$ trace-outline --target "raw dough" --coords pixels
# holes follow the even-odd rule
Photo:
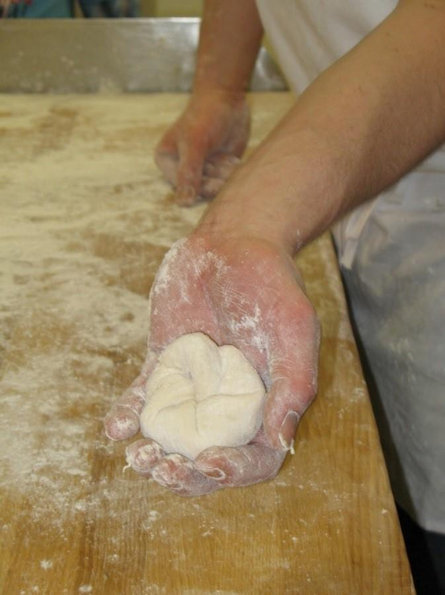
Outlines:
[[[180,453],[192,459],[209,446],[238,446],[248,443],[260,429],[265,392],[264,386],[256,371],[238,349],[230,345],[219,347],[207,336],[201,333],[182,335],[165,349],[146,385],[146,403],[140,418],[142,433],[158,442],[167,453]]]

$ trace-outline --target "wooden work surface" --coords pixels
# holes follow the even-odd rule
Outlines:
[[[226,490],[201,498],[183,499],[123,468],[125,443],[112,443],[103,435],[102,418],[113,399],[128,385],[142,364],[147,326],[147,293],[163,255],[173,241],[190,231],[205,207],[182,209],[172,204],[168,188],[152,163],[153,143],[184,106],[186,96],[96,96],[82,97],[0,97],[0,395],[0,531],[0,581],[4,594],[101,594],[312,593],[316,594],[411,593],[412,583],[372,413],[348,319],[342,287],[330,238],[326,235],[306,249],[299,258],[309,295],[319,314],[323,328],[319,396],[300,424],[294,456],[289,456],[276,480],[249,488]],[[258,142],[292,103],[288,94],[259,94],[252,98],[254,116],[252,146]]]

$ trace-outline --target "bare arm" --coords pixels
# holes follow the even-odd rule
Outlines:
[[[445,139],[445,1],[402,0],[395,11],[375,30],[342,59],[326,71],[307,89],[287,116],[229,182],[206,214],[198,231],[206,234],[229,237],[263,237],[293,252],[325,229],[345,211],[373,196],[402,176]]]
[[[194,94],[211,91],[225,91],[231,93],[243,93],[246,89],[257,55],[263,33],[262,26],[256,6],[255,0],[206,0],[201,29],[196,72],[194,82]]]
[[[243,351],[264,380],[268,393],[263,416],[263,427],[251,443],[235,449],[213,448],[203,451],[193,463],[177,455],[167,456],[147,438],[133,444],[128,458],[135,469],[177,492],[189,495],[203,494],[222,487],[246,485],[274,477],[292,443],[297,424],[316,393],[318,341],[318,323],[289,255],[329,226],[335,218],[395,181],[445,139],[445,0],[403,0],[391,16],[345,57],[320,76],[301,97],[292,111],[232,178],[209,209],[195,232],[170,254],[163,266],[168,268],[170,282],[153,290],[148,356],[141,375],[117,403],[105,422],[108,435],[115,439],[128,438],[138,430],[146,380],[161,349],[179,335],[200,330],[220,344],[233,344]]]
[[[198,196],[210,198],[216,194],[237,165],[247,143],[249,132],[249,112],[244,98],[246,89],[259,47],[263,31],[254,0],[206,0],[201,28],[196,71],[192,95],[185,111],[165,134],[156,150],[156,161],[166,178],[176,189],[176,201],[185,205],[194,203]]]

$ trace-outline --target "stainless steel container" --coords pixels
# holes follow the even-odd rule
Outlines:
[[[196,18],[151,18],[147,19],[94,19],[0,20],[0,93],[87,93],[110,92],[189,92],[192,85],[200,20]],[[287,86],[269,53],[262,47],[256,63],[250,86],[252,91],[273,91],[286,90]]]

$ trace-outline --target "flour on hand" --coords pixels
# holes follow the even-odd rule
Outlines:
[[[167,453],[180,453],[191,459],[210,446],[239,446],[248,443],[261,427],[265,388],[258,374],[241,352],[235,346],[227,345],[219,347],[207,336],[201,333],[192,333],[180,337],[171,343],[162,353],[157,364],[146,385],[146,403],[140,418],[142,434],[158,442]]]

